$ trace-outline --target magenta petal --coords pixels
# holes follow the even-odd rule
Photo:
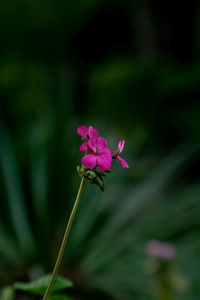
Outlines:
[[[80,146],[79,150],[83,152],[87,152],[87,143],[86,142],[84,143]]]
[[[120,141],[118,145],[118,150],[119,148],[120,154],[123,150],[125,141],[123,140],[121,141]]]
[[[95,145],[102,149],[106,147],[107,143],[106,139],[102,138],[103,137],[98,137],[96,140],[97,145]]]
[[[125,160],[123,159],[119,156],[117,156],[117,158],[121,163],[123,168],[129,168],[129,167]]]
[[[95,153],[98,148],[98,152],[99,152],[106,147],[107,143],[107,142],[104,138],[100,137],[97,138],[93,137],[92,138],[88,140],[88,144],[91,149],[92,149]]]
[[[92,169],[96,167],[96,160],[97,160],[95,156],[93,155],[87,155],[83,157],[82,160],[81,159],[83,165],[87,168]]]
[[[95,152],[97,142],[97,138],[93,137],[89,139],[88,142],[88,146]]]
[[[86,138],[88,131],[87,127],[83,125],[81,126],[77,129],[77,133],[81,136],[85,138]]]
[[[105,171],[111,168],[111,161],[113,160],[111,160],[106,157],[102,155],[102,156],[97,157],[97,166],[99,170],[104,171]]]
[[[87,152],[91,154],[95,155],[95,151],[88,145],[87,146]]]
[[[99,154],[99,156],[104,155],[102,156],[106,156],[111,160],[112,160],[112,156],[111,151],[107,148],[105,148],[101,150]]]
[[[96,129],[91,126],[89,126],[88,133],[90,137],[97,137],[99,133],[98,132]]]
[[[111,151],[107,148],[105,148],[101,150],[100,153],[101,154],[111,155]]]

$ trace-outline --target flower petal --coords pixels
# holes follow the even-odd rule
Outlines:
[[[87,152],[87,143],[86,142],[84,143],[80,146],[79,150],[83,152]]]
[[[97,138],[93,137],[92,138],[88,140],[88,145],[95,153],[97,142]]]
[[[102,138],[103,137],[98,137],[96,140],[96,146],[97,146],[102,149],[106,147],[107,143],[106,139]]]
[[[118,150],[119,148],[120,154],[123,150],[125,141],[123,140],[121,141],[120,141],[118,145]]]
[[[99,156],[104,155],[102,156],[107,156],[108,158],[112,160],[112,156],[111,151],[107,148],[102,149],[99,153]]]
[[[96,129],[91,126],[89,126],[88,131],[89,136],[92,137],[97,137],[99,133],[98,132]]]
[[[81,159],[83,165],[87,168],[92,169],[96,167],[96,163],[97,159],[95,155],[87,155],[83,157],[82,160]]]
[[[87,127],[83,125],[78,128],[77,129],[77,133],[81,136],[85,138],[86,138],[88,131]]]
[[[108,156],[105,156],[101,155],[103,156],[98,156],[97,159],[97,166],[99,170],[104,171],[105,171],[111,168],[111,164],[112,158],[111,160],[106,157]]]
[[[125,160],[123,159],[119,156],[115,157],[121,162],[123,168],[129,168],[129,167]]]
[[[87,146],[87,152],[91,154],[95,155],[95,151],[88,145]]]

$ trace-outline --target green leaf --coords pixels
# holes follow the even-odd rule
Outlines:
[[[65,295],[52,295],[54,296],[50,296],[49,299],[50,300],[74,300],[70,297]]]
[[[100,187],[101,191],[104,191],[104,182],[101,176],[97,176],[95,179],[97,185]]]
[[[14,288],[20,290],[27,292],[28,292],[39,295],[44,295],[45,292],[50,280],[51,276],[50,274],[49,274],[35,281],[27,283],[19,282],[15,283]],[[58,276],[55,279],[51,289],[51,293],[54,293],[73,286],[73,283],[69,280],[65,278]]]

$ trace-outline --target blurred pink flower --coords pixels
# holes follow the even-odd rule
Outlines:
[[[89,152],[92,154],[85,155],[82,159],[82,163],[86,168],[93,169],[97,166],[98,169],[102,171],[106,171],[106,170],[110,169],[111,165],[112,157],[111,152],[107,147],[106,149],[107,141],[101,137],[95,138],[97,137],[92,137],[92,138],[88,140]]]
[[[80,149],[80,151],[86,152],[88,151],[87,147],[88,143],[87,143],[90,138],[95,137],[95,139],[98,135],[99,134],[97,130],[91,126],[90,125],[87,129],[87,127],[83,125],[81,126],[77,129],[77,133],[82,137],[83,137],[83,138],[85,142],[81,145],[79,149]]]
[[[174,246],[170,243],[166,243],[158,241],[154,240],[156,241],[150,241],[147,246],[147,253],[151,256],[155,257],[159,259],[165,260],[167,261],[173,259],[176,253],[176,250]]]
[[[114,153],[112,157],[114,158],[112,159],[118,159],[121,163],[123,168],[129,168],[129,167],[126,161],[119,156],[119,155],[123,150],[125,142],[124,140],[123,140],[119,142],[117,151],[114,151]]]

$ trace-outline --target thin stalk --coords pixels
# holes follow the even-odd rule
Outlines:
[[[67,226],[65,232],[60,249],[58,255],[49,283],[47,289],[43,298],[43,300],[47,300],[51,290],[54,280],[59,268],[64,252],[65,248],[69,235],[72,223],[77,210],[80,199],[83,189],[84,182],[84,178],[82,178],[79,188],[77,196],[71,213]]]
[[[158,300],[174,300],[173,294],[171,288],[162,283],[160,283],[158,287],[158,291],[157,296],[158,294]]]
[[[158,273],[157,276],[157,300],[174,300],[174,294],[170,281],[171,274],[169,268],[168,264],[162,271],[164,273]]]

